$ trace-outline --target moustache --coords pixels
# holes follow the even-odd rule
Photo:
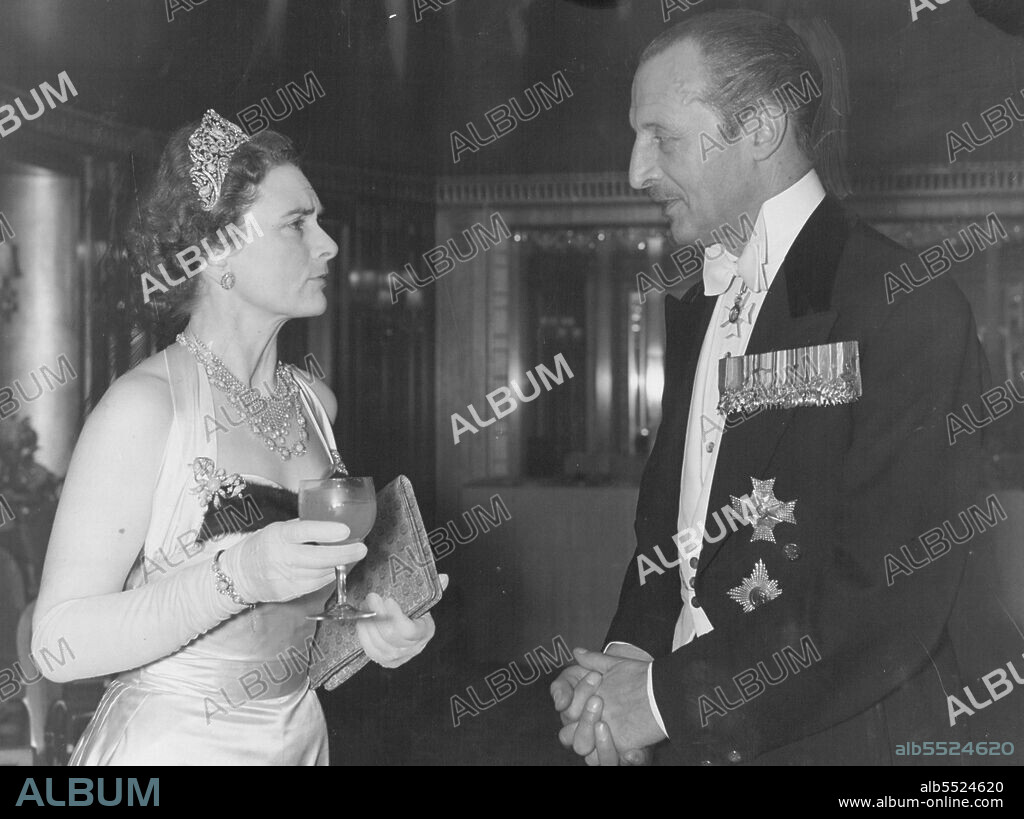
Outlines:
[[[654,189],[652,189],[647,192],[650,199],[657,203],[663,205],[669,202],[677,200],[681,198],[681,196],[665,191]]]

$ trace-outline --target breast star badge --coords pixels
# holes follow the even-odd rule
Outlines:
[[[769,578],[763,560],[758,560],[751,575],[743,580],[741,584],[728,592],[728,596],[739,604],[745,613],[749,613],[778,597],[782,592],[776,581]]]
[[[797,500],[782,502],[775,497],[773,489],[775,478],[762,481],[752,477],[753,489],[752,497],[739,498],[730,495],[733,509],[741,515],[752,512],[752,518],[745,518],[754,525],[751,541],[765,540],[775,544],[774,527],[779,523],[796,523],[793,513]]]

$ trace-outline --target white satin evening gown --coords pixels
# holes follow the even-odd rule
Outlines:
[[[328,765],[327,731],[322,709],[308,679],[308,662],[316,624],[305,615],[322,610],[329,591],[325,589],[287,603],[263,603],[239,613],[162,659],[120,674],[111,682],[71,758],[70,765]],[[195,557],[234,547],[248,532],[274,521],[298,517],[296,494],[258,476],[244,475],[245,489],[219,511],[204,504],[194,466],[201,457],[209,473],[217,468],[217,434],[207,436],[208,419],[215,418],[212,387],[201,365],[190,357],[165,354],[174,407],[173,421],[160,468],[145,545],[125,584],[127,590],[156,580]],[[330,451],[336,448],[328,416],[302,374],[294,370],[315,435],[310,435],[310,445],[318,438]]]

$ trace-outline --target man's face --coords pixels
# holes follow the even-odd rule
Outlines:
[[[663,206],[674,240],[679,243],[689,243],[699,239],[710,242],[710,232],[727,224],[738,227],[741,215],[756,201],[755,164],[750,149],[750,140],[742,140],[723,151],[712,146],[711,139],[723,146],[717,113],[697,99],[705,83],[703,59],[697,45],[685,40],[649,60],[638,69],[633,82],[630,122],[636,134],[630,165],[630,183],[635,189],[646,190],[649,196]],[[757,216],[756,210],[747,214],[752,222]]]

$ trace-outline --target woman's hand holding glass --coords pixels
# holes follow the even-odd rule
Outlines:
[[[291,600],[321,589],[333,582],[337,565],[356,563],[366,556],[366,547],[361,541],[338,546],[329,544],[345,541],[351,533],[348,526],[338,522],[295,519],[271,524],[245,537],[239,544],[226,550],[220,559],[221,568],[234,583],[236,591],[245,600],[253,602],[281,602]]]

